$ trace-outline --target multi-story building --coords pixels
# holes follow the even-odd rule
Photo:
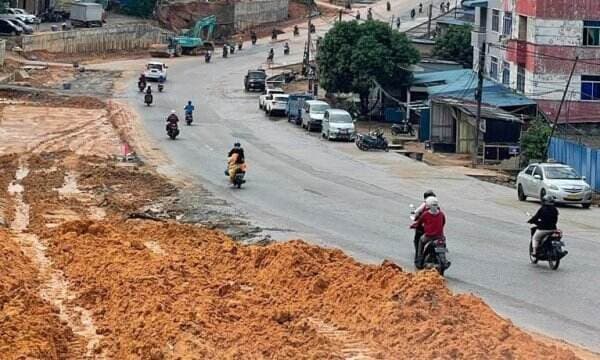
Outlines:
[[[477,7],[472,42],[474,49],[474,68],[478,68],[478,60],[485,43],[485,72],[489,78],[533,99],[538,103],[539,108],[551,119],[555,118],[566,85],[576,57],[579,58],[560,117],[560,122],[587,124],[600,129],[600,0],[471,0],[471,4]]]

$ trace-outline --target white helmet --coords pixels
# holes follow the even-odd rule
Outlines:
[[[433,196],[429,196],[425,201],[425,203],[430,213],[435,214],[437,214],[439,211],[439,203],[437,198]]]
[[[176,114],[176,110],[172,110],[171,113],[172,114]]]

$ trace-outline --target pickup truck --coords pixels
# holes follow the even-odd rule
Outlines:
[[[266,75],[264,70],[260,69],[256,70],[248,70],[244,80],[244,86],[246,91],[255,90],[264,91],[266,86]]]
[[[285,92],[280,88],[267,88],[263,94],[259,96],[259,109],[267,110],[266,109],[266,102],[269,97],[273,98],[272,97],[273,94],[284,94]]]

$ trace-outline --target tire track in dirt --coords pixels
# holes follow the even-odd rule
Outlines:
[[[379,358],[376,352],[369,348],[357,337],[348,331],[339,329],[335,325],[328,324],[319,319],[313,318],[308,318],[307,321],[318,333],[325,336],[334,342],[341,345],[344,359],[353,360],[370,360]]]
[[[10,228],[23,251],[37,266],[43,283],[40,290],[40,297],[57,307],[60,320],[72,329],[73,333],[81,337],[70,344],[71,350],[85,358],[104,359],[104,355],[100,346],[101,336],[97,334],[90,312],[83,308],[76,306],[69,306],[68,302],[76,297],[69,290],[69,283],[62,272],[53,268],[52,262],[46,255],[47,248],[37,235],[27,232],[30,219],[30,206],[24,200],[23,194],[25,189],[22,182],[29,175],[29,170],[24,159],[20,159],[20,163],[15,175],[15,180],[8,185],[8,192],[13,198],[15,206],[15,215]]]

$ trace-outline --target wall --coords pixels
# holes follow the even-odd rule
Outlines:
[[[151,44],[163,42],[166,33],[162,30],[145,23],[140,23],[90,29],[50,32],[28,35],[22,37],[22,47],[25,52],[38,51],[46,51],[52,53],[80,54],[93,53],[100,53],[109,51],[122,50],[144,49],[148,48]]]
[[[5,54],[6,41],[4,40],[0,40],[0,67],[4,66]]]
[[[242,30],[264,23],[270,23],[288,19],[288,0],[242,0],[235,3],[234,20],[236,30]]]
[[[549,156],[554,159],[573,167],[579,174],[586,177],[588,182],[595,191],[600,191],[600,150],[592,149],[582,145],[561,139],[556,138],[552,138],[549,150]]]

